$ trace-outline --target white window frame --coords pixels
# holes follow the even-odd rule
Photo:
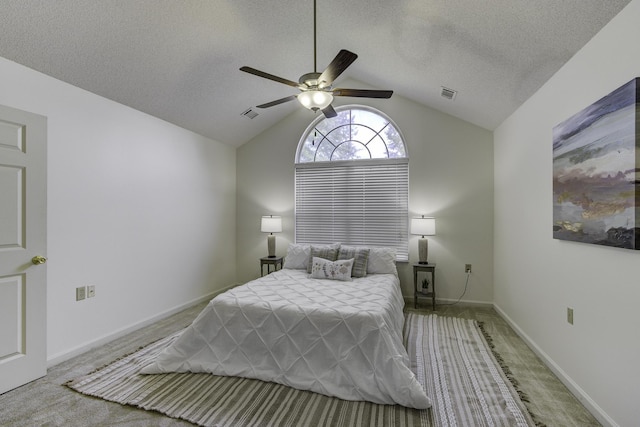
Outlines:
[[[308,135],[323,118],[321,117],[313,121],[301,137],[296,155],[295,176],[295,242],[300,243],[337,243],[375,247],[393,247],[396,251],[398,261],[408,261],[408,223],[409,157],[361,160],[322,161],[299,163],[299,155]],[[390,122],[400,135],[406,155],[407,148],[399,129],[386,115],[372,108],[356,105],[335,108],[338,112],[345,109],[365,109],[381,116]]]

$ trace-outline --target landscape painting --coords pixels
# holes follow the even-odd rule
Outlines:
[[[557,239],[632,249],[640,249],[640,229],[639,188],[640,178],[638,124],[638,106],[640,91],[640,78],[636,78],[553,128],[553,237]]]

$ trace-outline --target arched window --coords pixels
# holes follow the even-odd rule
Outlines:
[[[338,116],[329,119],[320,116],[307,128],[298,145],[296,156],[296,243],[330,243],[339,242],[352,245],[395,247],[398,261],[408,261],[408,160],[406,146],[399,130],[385,114],[372,108],[363,106],[345,106],[335,108]]]
[[[390,119],[379,112],[370,108],[361,106],[353,107],[336,107],[337,117],[327,119],[322,116],[314,121],[308,129],[300,142],[296,159],[296,163],[303,163],[325,161],[372,159],[406,158],[406,148],[400,133]]]

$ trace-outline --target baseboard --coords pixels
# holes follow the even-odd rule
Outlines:
[[[458,301],[457,299],[446,299],[436,298],[436,309],[439,304],[444,305],[452,305],[465,306],[485,307],[489,308],[493,307],[493,302],[470,300],[462,300]],[[413,295],[409,296],[403,295],[403,298],[406,306],[413,306],[414,302],[414,298]],[[431,300],[428,298],[423,298],[420,303],[426,306],[431,306]]]
[[[493,306],[495,310],[510,326],[531,349],[585,407],[603,426],[610,427],[620,427],[614,420],[610,418],[602,408],[576,383],[567,375],[562,368],[558,365],[505,313],[499,306],[494,303]]]
[[[493,307],[493,302],[482,301],[472,300],[463,300],[443,298],[444,299],[438,298],[436,300],[436,308],[438,304],[447,305],[469,306],[484,307],[490,308]]]
[[[118,330],[93,340],[67,351],[56,354],[47,359],[47,369],[72,358],[94,348],[105,344],[116,339],[126,335],[136,330],[154,323],[188,308],[203,302],[210,300],[217,295],[230,289],[238,285],[236,284],[224,288],[210,293],[182,304],[133,324],[129,326]]]

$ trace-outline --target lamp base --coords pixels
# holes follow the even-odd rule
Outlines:
[[[428,239],[427,239],[423,237],[421,239],[420,237],[418,244],[419,264],[428,264]]]
[[[267,236],[268,256],[269,258],[273,258],[276,257],[275,250],[275,235],[271,234]]]

